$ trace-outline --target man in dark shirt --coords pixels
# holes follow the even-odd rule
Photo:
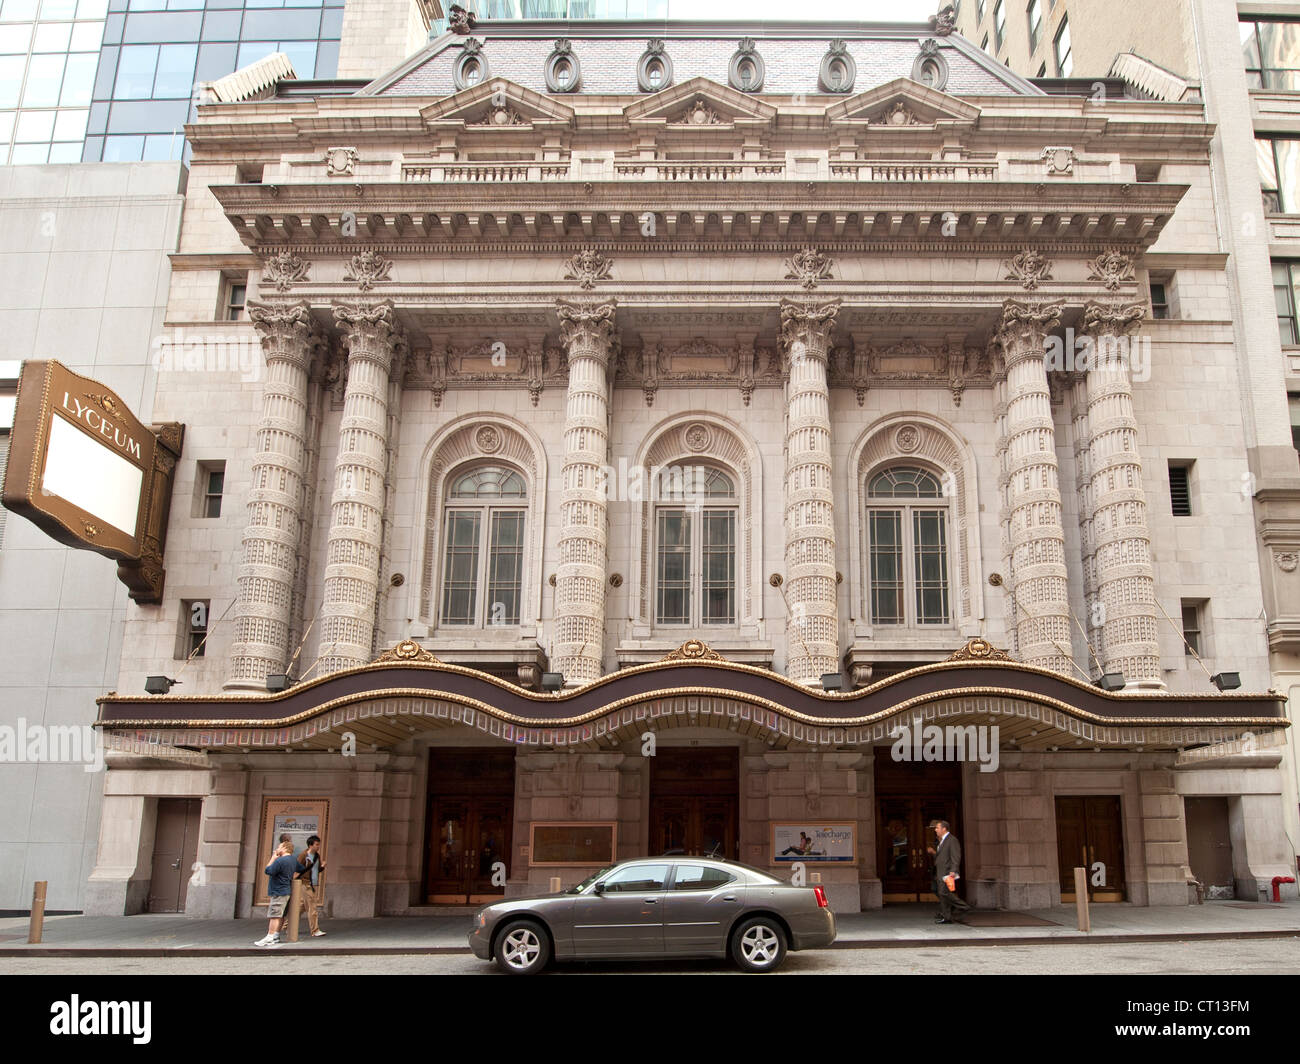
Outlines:
[[[290,897],[292,880],[299,869],[298,863],[292,855],[292,844],[282,842],[277,848],[270,863],[264,870],[269,879],[268,892],[270,903],[268,907],[268,934],[253,944],[260,947],[276,948],[282,945],[279,933]]]
[[[302,890],[299,910],[307,913],[311,936],[316,937],[324,936],[326,932],[320,929],[318,911],[323,898],[323,887],[321,879],[324,868],[320,854],[321,840],[318,835],[312,835],[307,840],[307,849],[297,858]]]

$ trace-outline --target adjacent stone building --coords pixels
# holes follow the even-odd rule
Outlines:
[[[196,842],[176,904],[212,916],[252,913],[271,836],[312,823],[325,835],[336,913],[384,914],[573,882],[616,855],[713,852],[770,868],[801,858],[842,912],[927,897],[926,825],[943,817],[964,837],[968,891],[981,906],[1048,906],[1070,895],[1081,864],[1097,899],[1174,905],[1229,892],[1254,901],[1295,867],[1282,824],[1284,700],[1270,690],[1261,587],[1227,256],[1218,242],[1209,125],[1201,103],[1043,93],[937,21],[929,27],[571,23],[492,22],[442,36],[362,89],[327,85],[202,106],[189,134],[193,157],[153,416],[186,423],[186,456],[170,520],[167,602],[131,610],[116,692],[100,701],[110,760],[90,911],[138,911],[149,894],[158,825],[190,822]],[[228,325],[228,343],[261,345],[257,381],[222,363],[205,336],[224,286],[247,275],[249,320]],[[1219,685],[1184,651],[1181,602],[1205,599]],[[1147,273],[1151,259],[1179,268],[1180,318],[1152,319]],[[193,639],[196,602],[209,623],[177,693],[140,695]],[[1170,469],[1192,462],[1198,521],[1174,518]],[[220,468],[226,493],[216,518],[201,505],[205,473]],[[1227,866],[1193,872],[1192,850],[1230,854]]]

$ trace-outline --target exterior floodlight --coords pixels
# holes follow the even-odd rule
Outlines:
[[[1125,681],[1122,672],[1113,672],[1109,673],[1104,673],[1095,683],[1104,690],[1109,691],[1119,690],[1124,687]]]
[[[844,678],[843,673],[837,672],[835,673],[827,673],[821,675],[821,683],[824,691],[840,691],[844,689]]]
[[[180,681],[161,675],[151,675],[146,678],[146,683],[145,687],[146,693],[153,695],[164,695],[168,694],[172,686],[180,682]]]
[[[558,691],[564,687],[564,677],[562,673],[552,672],[544,672],[541,677],[540,686],[543,691],[552,692]]]
[[[1238,672],[1221,672],[1212,676],[1211,680],[1220,691],[1236,689],[1241,686],[1240,680],[1240,676]]]
[[[293,684],[288,674],[268,674],[266,678],[266,691],[273,693],[282,692]]]

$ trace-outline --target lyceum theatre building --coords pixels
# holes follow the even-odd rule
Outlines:
[[[1096,900],[1178,905],[1226,895],[1256,901],[1296,865],[1284,828],[1283,700],[1271,691],[1224,264],[1211,195],[1210,129],[1200,104],[1149,101],[1118,80],[1043,90],[994,62],[938,19],[928,25],[460,22],[372,83],[295,81],[269,61],[216,85],[187,132],[194,156],[159,362],[154,419],[184,424],[161,604],[131,608],[118,690],[100,701],[100,725],[111,748],[90,910],[251,916],[262,902],[263,867],[280,832],[322,834],[335,915],[393,914],[570,884],[613,859],[680,849],[819,876],[839,912],[928,898],[927,825],[947,818],[964,843],[967,893],[978,906],[1041,907],[1072,897],[1079,865]],[[1153,315],[1149,278],[1177,274],[1177,313]]]

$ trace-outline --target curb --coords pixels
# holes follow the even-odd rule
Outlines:
[[[1066,935],[1035,937],[1024,936],[943,940],[921,938],[905,939],[840,940],[825,948],[836,950],[871,949],[899,949],[1077,944],[1127,944],[1147,942],[1174,942],[1300,937],[1300,928],[1290,929],[1230,932],[1126,934],[1096,934],[1076,932]],[[173,947],[151,948],[125,947],[55,947],[36,946],[29,948],[0,948],[0,957],[174,957],[179,956],[209,958],[287,955],[284,948],[273,950],[245,947]],[[332,956],[473,955],[467,947],[413,946],[383,947],[319,947],[304,951],[289,950],[289,955]]]

